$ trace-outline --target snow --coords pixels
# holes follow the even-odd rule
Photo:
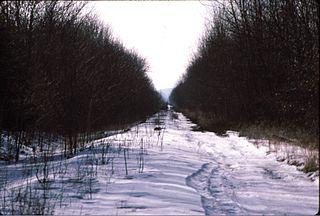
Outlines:
[[[143,214],[158,215],[218,215],[222,214],[245,215],[267,214],[284,215],[312,215],[318,212],[319,194],[319,176],[313,181],[304,173],[284,162],[277,161],[278,154],[265,145],[256,146],[252,141],[244,137],[239,137],[238,133],[229,131],[226,136],[219,136],[211,132],[201,132],[191,130],[196,126],[180,113],[170,110],[155,115],[143,123],[132,127],[129,131],[120,133],[94,141],[92,147],[80,152],[77,156],[69,159],[59,159],[56,155],[47,165],[48,175],[46,176],[47,182],[40,184],[35,175],[37,169],[41,178],[45,178],[44,161],[35,163],[26,160],[21,163],[8,165],[0,164],[0,212],[8,214],[15,213],[40,211],[61,215],[80,215],[84,214],[95,215],[139,215]],[[42,206],[44,209],[32,208],[27,206]],[[15,212],[11,211],[14,205]]]

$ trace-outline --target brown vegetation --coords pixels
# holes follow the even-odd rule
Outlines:
[[[262,125],[266,128],[276,127],[291,132],[298,132],[293,138],[301,133],[309,136],[313,143],[313,148],[317,148],[319,144],[319,18],[319,4],[313,0],[230,0],[228,1],[215,1],[215,12],[206,34],[202,40],[198,51],[195,55],[188,68],[186,74],[171,94],[171,102],[178,108],[190,114],[206,127],[216,129],[215,125],[230,128],[243,128],[249,125]]]
[[[160,106],[160,97],[153,87],[146,73],[148,68],[145,60],[133,51],[128,50],[120,43],[113,39],[108,28],[102,25],[93,14],[84,12],[85,3],[74,1],[0,1],[0,48],[1,52],[0,63],[0,133],[15,137],[15,145],[13,149],[17,153],[16,160],[18,160],[20,146],[28,140],[43,136],[47,137],[51,134],[64,137],[65,143],[65,151],[71,153],[77,152],[78,140],[89,140],[91,134],[115,125],[120,125],[139,120],[158,110]]]

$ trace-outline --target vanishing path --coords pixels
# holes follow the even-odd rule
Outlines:
[[[257,148],[244,138],[238,137],[236,133],[229,132],[227,136],[222,137],[210,132],[201,132],[191,130],[195,125],[181,114],[173,111],[160,112],[143,123],[133,127],[128,132],[111,136],[94,142],[94,148],[85,150],[75,157],[55,164],[62,164],[60,168],[54,167],[58,171],[47,190],[46,196],[50,197],[46,203],[51,203],[52,213],[62,215],[78,215],[85,214],[98,215],[115,214],[122,215],[126,214],[191,215],[218,215],[223,214],[234,215],[263,214],[286,215],[313,215],[318,211],[319,195],[319,182],[308,179],[305,174],[296,170],[296,166],[290,166],[285,163],[277,162],[273,154],[266,154],[267,148]]]
[[[318,211],[319,191],[319,182],[312,182],[301,172],[297,171],[295,166],[290,166],[285,163],[276,162],[274,154],[266,155],[266,149],[258,149],[244,138],[240,138],[236,134],[232,133],[225,137],[218,136],[210,132],[192,131],[193,124],[180,113],[169,112],[161,113],[158,117],[149,119],[147,123],[142,124],[127,134],[122,134],[120,138],[116,136],[116,140],[138,140],[146,145],[146,153],[144,157],[144,168],[142,173],[135,172],[133,166],[129,173],[129,177],[124,178],[123,161],[118,161],[118,167],[119,173],[113,176],[113,183],[109,185],[108,192],[96,198],[96,205],[108,212],[122,214],[191,214],[210,215],[225,214],[240,215],[254,214],[297,215],[314,214]],[[92,206],[84,204],[82,208],[84,212],[96,213]],[[162,130],[154,130],[154,123],[159,123]],[[134,153],[129,163],[134,164],[137,157]],[[138,137],[132,138],[135,133]]]

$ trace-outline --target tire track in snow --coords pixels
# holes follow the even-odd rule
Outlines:
[[[194,188],[198,192],[201,197],[201,202],[204,209],[206,215],[214,215],[225,214],[229,215],[231,214],[235,215],[243,214],[243,211],[235,200],[234,191],[235,186],[221,173],[222,169],[217,163],[210,162],[203,164],[201,168],[197,171],[186,178],[186,184],[190,187]]]

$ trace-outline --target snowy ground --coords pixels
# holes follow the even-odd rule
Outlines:
[[[8,165],[0,164],[0,213],[5,214],[40,213],[64,215],[79,215],[83,214],[96,215],[152,214],[165,215],[215,215],[220,214],[245,215],[252,214],[297,215],[312,215],[318,212],[319,203],[319,180],[316,176],[314,182],[295,167],[276,160],[278,155],[269,151],[269,147],[261,145],[258,149],[255,144],[231,131],[224,137],[218,136],[211,132],[192,131],[194,125],[180,113],[170,111],[157,114],[146,122],[133,127],[127,132],[111,136],[94,142],[94,147],[86,149],[73,158],[60,160],[58,155],[51,155],[46,162],[41,161],[35,162],[26,160],[22,163]]]

